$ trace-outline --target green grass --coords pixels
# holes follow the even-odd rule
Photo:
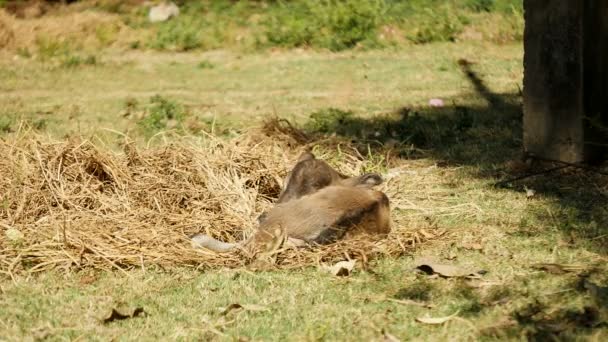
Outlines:
[[[184,15],[177,19],[160,25],[150,46],[160,49],[172,49],[183,50],[231,45],[248,48],[265,47],[310,47],[338,51],[356,48],[376,48],[402,44],[407,41],[418,44],[442,41],[455,41],[467,29],[488,31],[484,20],[498,16],[503,20],[493,20],[494,28],[501,32],[502,40],[520,40],[523,27],[522,0],[471,0],[431,1],[392,1],[388,0],[306,1],[299,0],[286,2],[258,2],[240,1],[230,6],[223,2],[207,3],[187,3],[183,8]],[[485,39],[494,40],[494,34],[489,34]]]
[[[165,131],[169,120],[176,120],[188,135],[212,130],[229,138],[236,131],[248,129],[270,115],[288,118],[312,134],[335,134],[341,139],[353,140],[368,159],[369,169],[385,171],[387,159],[402,170],[398,183],[387,183],[387,194],[407,206],[393,207],[393,221],[400,228],[448,231],[445,237],[418,246],[414,255],[433,255],[444,261],[474,266],[487,271],[481,282],[436,278],[414,272],[412,256],[385,258],[372,262],[369,273],[358,267],[350,278],[335,278],[315,268],[264,272],[240,270],[197,271],[185,268],[132,270],[124,273],[73,271],[0,278],[0,339],[99,340],[194,340],[247,338],[253,340],[379,340],[385,331],[403,340],[542,339],[558,336],[562,339],[607,338],[605,302],[601,293],[608,283],[606,276],[608,214],[605,208],[605,178],[572,170],[552,175],[535,177],[497,189],[493,183],[517,175],[511,164],[521,153],[521,108],[522,46],[468,42],[422,44],[403,49],[333,53],[306,51],[240,53],[223,51],[179,54],[103,53],[103,62],[92,67],[54,68],[35,60],[1,57],[0,138],[15,133],[20,119],[41,123],[37,129],[56,138],[82,134],[109,148],[120,146],[126,133],[144,143],[150,135]],[[582,286],[582,278],[572,274],[555,275],[529,267],[536,262],[579,263],[600,268],[587,279],[601,288],[594,292]],[[141,306],[147,315],[105,324],[100,321],[113,308],[126,311]],[[438,327],[417,323],[415,317],[442,317],[458,312],[458,318]],[[267,310],[221,313],[221,309],[235,303],[261,306]],[[482,82],[477,84],[463,72],[462,57],[475,63],[469,67]],[[338,148],[315,147],[331,161],[342,157]],[[387,300],[416,301],[434,305],[431,309]],[[429,108],[428,99],[443,98],[444,108]],[[527,198],[525,188],[536,190],[536,195]],[[392,145],[393,154],[383,154]]]
[[[59,339],[101,339],[114,338],[123,340],[180,339],[207,339],[218,337],[223,340],[242,338],[257,340],[364,340],[377,339],[385,331],[405,340],[418,339],[464,340],[497,336],[504,338],[517,338],[522,334],[531,338],[548,334],[551,328],[542,325],[551,318],[534,317],[529,311],[555,309],[551,317],[568,316],[559,323],[566,324],[577,319],[583,320],[584,305],[593,305],[593,299],[577,286],[575,276],[552,276],[522,268],[513,274],[513,266],[522,266],[512,261],[495,262],[495,257],[461,251],[460,258],[482,264],[491,270],[487,278],[497,283],[480,289],[464,281],[429,278],[412,272],[412,263],[407,259],[381,262],[373,267],[374,274],[358,271],[351,278],[339,279],[314,269],[297,271],[253,273],[241,270],[200,273],[186,270],[131,272],[128,278],[120,274],[72,274],[65,277],[50,274],[3,284],[0,317],[3,327],[1,337],[16,341],[28,337]],[[458,310],[462,319],[448,323],[447,328],[418,324],[413,318],[427,315],[435,317],[447,316]],[[102,323],[113,307],[127,314],[137,308],[144,308],[145,316],[107,323]],[[594,329],[580,327],[566,332],[561,337],[593,335]],[[236,310],[227,314],[222,313],[230,304],[255,305],[254,310]],[[395,302],[390,300],[412,300],[433,304],[431,309]],[[522,325],[500,327],[495,324],[507,319],[520,320]],[[596,330],[596,337],[606,336],[607,330]],[[571,252],[563,257],[582,257]]]
[[[298,1],[289,3],[271,15],[268,21],[266,35],[268,42],[272,45],[291,47],[298,46],[313,46],[327,48],[333,51],[338,51],[352,48],[360,44],[378,44],[376,32],[391,9],[389,5],[383,1],[348,0],[343,2],[335,1]]]
[[[176,128],[183,123],[184,118],[188,115],[184,110],[181,105],[170,99],[167,99],[159,95],[155,95],[149,99],[150,104],[146,114],[137,123],[143,131],[146,136],[148,137],[164,129],[169,129]],[[126,105],[127,109],[133,106],[132,102],[127,101]]]
[[[523,31],[523,0],[450,0],[446,1],[428,0],[401,1],[391,0],[341,0],[250,1],[246,0],[180,1],[180,15],[165,22],[149,23],[147,17],[147,7],[111,0],[105,0],[89,4],[86,8],[82,5],[65,9],[57,16],[57,20],[73,20],[61,17],[71,13],[86,13],[100,19],[89,28],[85,25],[78,32],[55,30],[39,34],[34,28],[31,33],[38,37],[32,46],[15,45],[22,55],[37,54],[46,58],[64,54],[66,48],[76,46],[92,51],[107,47],[117,47],[141,50],[178,51],[229,49],[248,52],[280,48],[304,47],[320,50],[340,51],[354,49],[375,49],[445,41],[466,40],[480,40],[494,42],[512,42],[521,40]]]
[[[135,51],[119,55],[107,53],[103,54],[103,62],[91,67],[69,68],[54,68],[30,59],[13,60],[9,58],[0,60],[0,74],[4,81],[0,87],[7,95],[0,98],[0,105],[3,110],[28,119],[47,119],[48,123],[46,131],[58,136],[70,133],[99,134],[103,136],[106,128],[127,132],[138,130],[138,114],[122,116],[126,100],[132,98],[140,104],[148,104],[151,97],[157,94],[182,106],[195,120],[185,120],[185,125],[194,122],[214,122],[241,129],[251,123],[239,120],[244,116],[257,122],[270,114],[276,113],[304,124],[312,112],[334,108],[360,115],[380,115],[390,113],[404,107],[424,107],[430,98],[437,97],[444,98],[450,104],[452,97],[457,104],[483,106],[488,102],[476,96],[473,88],[463,75],[456,62],[460,57],[479,62],[476,70],[484,75],[489,87],[498,93],[513,93],[521,83],[521,48],[517,45],[498,46],[474,43],[458,44],[443,43],[435,45],[424,45],[401,50],[330,54],[321,52],[299,52],[241,54],[228,52],[195,53],[178,55],[160,54],[149,55]],[[201,68],[201,60],[212,64],[213,68]]]

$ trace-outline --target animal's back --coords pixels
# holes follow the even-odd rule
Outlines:
[[[286,182],[286,186],[284,191],[278,198],[277,203],[282,203],[308,195],[347,177],[339,173],[332,168],[325,161],[317,159],[310,154],[311,157],[306,158],[298,162],[292,171]]]
[[[384,194],[378,191],[363,188],[339,186],[328,186],[314,193],[295,200],[279,204],[269,212],[260,230],[265,231],[273,231],[278,228],[283,230],[291,237],[317,243],[327,243],[339,238],[353,230],[362,230],[374,233],[388,233],[390,226],[384,216],[389,216],[381,212],[388,210],[388,200]]]

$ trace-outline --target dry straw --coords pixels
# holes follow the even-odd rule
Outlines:
[[[35,55],[41,47],[45,46],[54,48],[75,46],[93,49],[110,45],[126,45],[135,38],[139,38],[147,33],[136,32],[123,23],[119,15],[75,8],[67,9],[56,8],[52,10],[53,15],[44,15],[22,18],[18,18],[4,9],[0,7],[0,48],[4,51],[11,51],[26,50]],[[34,4],[30,9],[38,8]]]
[[[191,247],[188,236],[201,231],[225,241],[240,240],[253,232],[257,216],[271,206],[281,187],[282,179],[300,152],[314,143],[305,134],[281,121],[274,120],[267,123],[262,130],[253,130],[235,139],[181,137],[160,145],[139,150],[133,143],[124,143],[122,153],[97,146],[90,141],[73,138],[65,141],[55,141],[24,130],[0,142],[0,272],[10,276],[24,272],[38,272],[55,268],[66,270],[87,268],[127,270],[132,268],[189,266],[196,267],[241,267],[249,262],[239,253],[218,254]],[[344,241],[333,245],[313,248],[280,250],[276,258],[276,267],[284,268],[299,267],[353,257],[364,259],[382,254],[396,256],[408,251],[422,236],[404,227],[395,226],[389,238],[377,241]],[[338,167],[354,173],[360,172],[364,161],[354,154],[350,156],[343,147],[340,153],[349,155]]]

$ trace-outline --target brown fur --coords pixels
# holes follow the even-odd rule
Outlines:
[[[284,188],[278,198],[277,203],[283,203],[315,192],[327,186],[333,185],[356,186],[371,186],[378,185],[383,181],[379,174],[372,173],[368,173],[361,176],[351,177],[341,174],[324,161],[316,158],[311,152],[304,152],[299,158],[293,169],[286,178]]]
[[[325,161],[318,159],[310,152],[304,152],[299,158],[295,166],[289,173],[284,182],[284,187],[277,200],[277,204],[284,203],[313,193],[325,187],[332,185],[371,187],[382,183],[382,178],[379,174],[373,173],[367,173],[363,175],[355,177],[349,177],[340,173],[334,169]],[[262,222],[266,217],[267,213],[264,213],[258,217],[258,222]]]
[[[372,186],[380,184],[383,180],[379,174],[371,173],[356,177],[348,177],[338,172],[325,162],[316,158],[312,153],[306,152],[301,155],[296,164],[285,180],[285,188],[280,195],[274,208],[258,217],[260,227],[248,240],[237,243],[224,243],[205,235],[197,235],[192,238],[193,244],[198,247],[203,247],[219,252],[229,251],[237,247],[242,247],[252,254],[268,252],[278,248],[286,239],[297,245],[314,243],[319,244],[331,243],[343,238],[362,233],[383,235],[390,232],[390,214],[389,201],[385,194],[371,189]]]
[[[388,199],[382,192],[370,189],[337,185],[326,187],[310,195],[304,196],[298,199],[277,205],[269,212],[265,221],[260,227],[259,231],[273,232],[278,228],[284,229],[289,237],[314,243],[323,244],[334,242],[348,234],[363,232],[375,234],[386,234],[390,232],[389,213],[389,204]]]
[[[204,247],[217,251],[228,251],[236,247],[243,247],[252,254],[264,253],[276,249],[286,237],[298,243],[313,244],[326,244],[361,233],[376,235],[386,235],[391,231],[389,201],[384,193],[368,188],[337,185],[326,187],[312,194],[277,205],[267,213],[266,217],[261,223],[259,228],[250,239],[238,244],[225,244],[206,236],[199,236],[192,239],[200,247]],[[215,248],[219,242],[221,248]]]

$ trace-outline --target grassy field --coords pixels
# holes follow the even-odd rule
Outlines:
[[[133,129],[137,113],[130,117],[127,109],[137,112],[138,106],[144,109],[154,95],[161,95],[182,105],[190,114],[203,122],[211,123],[215,117],[219,123],[238,123],[243,116],[256,119],[275,114],[301,122],[313,112],[332,107],[364,114],[381,114],[393,112],[403,107],[424,106],[430,97],[444,98],[448,103],[484,105],[483,99],[475,100],[475,88],[463,75],[456,61],[461,58],[475,60],[481,52],[492,64],[480,63],[477,70],[483,74],[492,90],[500,94],[516,94],[521,83],[521,51],[518,45],[490,46],[475,43],[459,45],[443,43],[394,51],[346,52],[335,54],[308,51],[275,53],[269,52],[244,55],[226,52],[175,54],[133,52],[121,55],[101,56],[97,64],[70,68],[56,67],[6,56],[1,62],[3,79],[2,113],[13,123],[24,117],[58,135],[69,133],[100,134],[102,128]]]
[[[401,170],[384,188],[392,197],[395,229],[427,232],[438,237],[415,245],[411,253],[398,257],[383,257],[371,261],[366,270],[359,263],[350,277],[335,277],[315,266],[269,271],[238,269],[195,270],[192,266],[131,268],[125,272],[97,270],[90,268],[29,273],[25,265],[21,272],[0,274],[0,340],[307,340],[496,340],[580,340],[603,341],[608,338],[608,236],[607,177],[573,168],[494,186],[498,182],[547,166],[521,163],[521,127],[522,45],[516,42],[465,41],[334,52],[306,49],[244,51],[236,49],[176,53],[135,49],[124,51],[105,49],[95,54],[94,60],[40,60],[5,51],[0,56],[0,140],[11,145],[19,136],[23,120],[50,139],[83,136],[104,149],[118,151],[126,134],[143,146],[175,138],[166,132],[197,136],[213,134],[232,142],[270,116],[285,117],[313,137],[335,134],[346,146],[351,140],[369,147],[365,159],[380,171]],[[416,271],[414,257],[433,256],[440,260],[486,271],[480,279],[441,278]],[[0,210],[0,254],[9,250],[9,209]],[[145,314],[104,323],[113,308],[128,314],[141,307]],[[415,319],[422,317],[443,317],[456,315],[441,325],[423,324]],[[444,99],[445,107],[433,108],[427,104],[431,98]],[[340,159],[339,146],[325,153],[325,157]],[[548,270],[532,266],[539,262],[560,264]],[[384,155],[391,152],[390,166]]]
[[[2,1],[0,5],[22,21],[0,13],[0,47],[15,49],[21,56],[45,58],[63,57],[71,64],[78,63],[83,53],[94,54],[101,48],[120,48],[141,51],[189,51],[223,49],[228,48],[241,51],[253,51],[274,48],[310,47],[334,51],[363,50],[437,42],[474,40],[498,43],[520,41],[523,35],[523,0],[412,0],[408,1],[380,0],[371,1],[361,0],[327,1],[318,0],[272,1],[225,0],[177,1],[180,6],[180,16],[166,22],[150,23],[147,19],[148,5],[138,0],[123,1],[117,0],[80,0],[69,6],[36,5],[36,2]]]

